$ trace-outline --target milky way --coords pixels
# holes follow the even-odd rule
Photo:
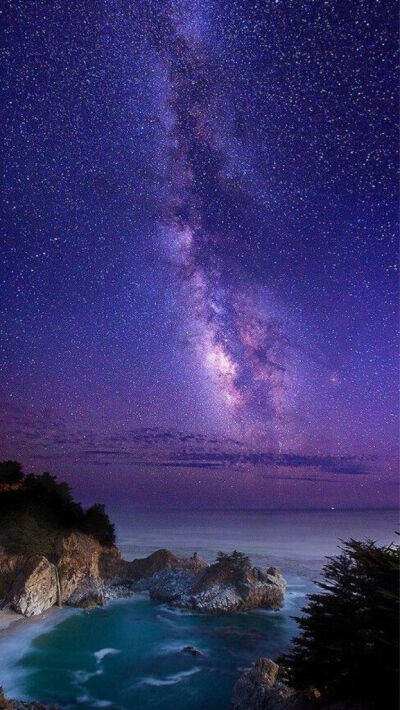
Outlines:
[[[207,56],[203,45],[201,28],[205,23],[200,10],[187,3],[175,3],[168,13],[162,11],[150,18],[151,35],[165,78],[165,95],[160,118],[166,137],[167,164],[164,215],[165,227],[163,234],[166,251],[184,285],[188,313],[184,323],[189,328],[205,374],[210,376],[216,390],[215,403],[227,428],[246,437],[260,437],[264,445],[291,445],[293,433],[290,418],[295,402],[295,371],[290,352],[290,341],[281,312],[273,303],[271,294],[264,293],[253,283],[243,284],[243,267],[237,275],[223,253],[225,237],[213,226],[209,217],[210,206],[218,201],[229,203],[243,187],[239,182],[230,186],[228,176],[232,156],[225,146],[233,141],[229,126],[216,115],[215,106],[221,103],[220,91],[215,91],[216,68]],[[239,223],[229,237],[236,243],[245,240]],[[221,107],[225,115],[233,111],[229,104]]]
[[[4,160],[4,255],[1,279],[0,399],[4,455],[29,462],[48,461],[50,468],[109,475],[128,475],[128,461],[136,467],[131,483],[147,480],[146,462],[165,467],[169,474],[155,484],[161,497],[166,486],[178,491],[185,461],[188,499],[202,484],[198,471],[207,460],[206,451],[187,450],[184,433],[175,452],[155,453],[122,450],[140,431],[185,432],[211,448],[213,480],[221,483],[221,496],[258,499],[265,482],[253,472],[288,465],[295,476],[309,472],[310,461],[384,460],[369,480],[352,465],[334,465],[336,493],[327,488],[275,487],[273,475],[265,490],[282,502],[336,501],[339,475],[342,500],[391,500],[393,463],[397,448],[396,343],[397,313],[397,160],[396,3],[392,0],[345,3],[338,0],[151,0],[66,3],[16,0],[5,7]],[[240,457],[231,456],[228,440],[241,447]],[[328,475],[323,463],[315,475]]]

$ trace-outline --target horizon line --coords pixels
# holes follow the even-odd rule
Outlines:
[[[259,508],[205,507],[159,506],[150,507],[134,506],[128,510],[147,511],[160,511],[211,512],[289,512],[324,512],[328,511],[349,512],[372,511],[400,511],[400,506],[381,506],[349,507],[328,506],[322,507],[311,507],[307,508],[303,507],[283,508]],[[106,506],[112,509],[112,505],[106,503]]]

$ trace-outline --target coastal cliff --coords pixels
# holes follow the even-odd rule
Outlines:
[[[104,583],[120,575],[121,556],[115,546],[114,528],[102,505],[96,504],[85,510],[74,499],[69,486],[48,473],[24,475],[19,464],[12,461],[0,462],[0,598],[17,612],[27,616],[36,615],[57,604],[80,602],[87,603],[101,600]]]
[[[210,565],[195,554],[189,558],[180,558],[168,550],[158,550],[146,558],[125,562],[115,546],[104,547],[92,537],[76,532],[60,540],[57,557],[51,561],[41,554],[27,555],[10,560],[3,549],[0,554],[0,575],[7,575],[11,583],[4,599],[15,611],[25,616],[35,616],[55,605],[92,606],[116,597],[147,591],[153,601],[167,603],[173,606],[207,612],[229,613],[259,607],[278,609],[283,600],[286,584],[277,568],[262,569],[251,566],[248,561],[242,568],[235,566],[235,556],[242,553],[232,553]]]
[[[12,559],[12,566],[4,549],[0,552],[0,575],[10,582],[4,598],[15,611],[26,616],[37,615],[55,605],[70,604],[80,606],[102,603],[105,599],[106,586],[120,580],[123,574],[124,564],[116,547],[104,547],[91,536],[75,531],[59,541],[57,553],[53,553],[51,562],[46,556],[38,554],[25,554]]]
[[[279,571],[272,567],[264,569],[252,567],[249,558],[241,552],[219,553],[216,562],[210,565],[195,554],[186,560],[165,549],[160,549],[144,559],[125,561],[116,546],[114,528],[102,505],[96,504],[85,510],[74,500],[70,487],[48,473],[24,475],[19,462],[7,461],[0,464],[0,601],[18,613],[27,616],[35,616],[56,605],[90,606],[100,604],[112,598],[126,596],[138,591],[147,591],[154,602],[165,602],[174,606],[208,612],[230,613],[257,607],[279,608],[283,601],[286,584]]]

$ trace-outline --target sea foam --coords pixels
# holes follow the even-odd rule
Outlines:
[[[121,652],[117,649],[113,648],[103,648],[93,654],[96,659],[96,663],[100,664],[105,657],[109,655],[114,655],[119,653]]]
[[[51,629],[62,623],[69,617],[80,612],[79,610],[70,608],[52,608],[40,618],[23,619],[7,630],[0,638],[0,646],[1,668],[0,682],[6,695],[12,697],[17,697],[21,699],[30,699],[30,696],[25,693],[24,680],[34,671],[24,667],[19,666],[19,662],[34,649],[36,654],[41,652],[34,647],[34,641]]]
[[[149,676],[142,679],[137,685],[160,686],[165,686],[174,685],[182,681],[186,678],[191,676],[201,671],[200,667],[195,666],[192,669],[171,675],[169,675],[164,678],[158,678],[153,676]]]

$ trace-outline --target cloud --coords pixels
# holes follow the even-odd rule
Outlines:
[[[36,418],[31,413],[15,407],[7,415],[5,407],[0,405],[1,429],[7,458],[17,458],[21,450],[28,459],[47,461],[65,459],[80,461],[85,465],[139,468],[210,470],[235,469],[239,471],[256,470],[272,479],[289,480],[291,471],[293,480],[315,481],[340,479],[345,476],[368,475],[371,471],[371,457],[323,455],[315,455],[289,452],[283,453],[262,450],[236,438],[219,438],[196,432],[186,432],[169,428],[151,427],[133,428],[120,432],[109,432],[103,436],[87,429],[73,429],[61,420],[53,421],[48,416],[40,415]],[[330,475],[331,479],[322,479],[323,474]]]
[[[284,469],[300,471],[295,480],[300,480],[300,473],[312,469],[315,478],[303,478],[303,480],[314,480],[318,473],[330,474],[334,476],[355,475],[369,475],[371,458],[351,456],[328,456],[270,452],[255,450],[249,450],[245,443],[234,440],[217,439],[195,434],[184,434],[180,432],[152,430],[151,435],[147,429],[146,434],[138,432],[131,432],[130,439],[125,441],[131,444],[130,449],[116,447],[112,449],[94,448],[81,450],[82,455],[91,460],[106,456],[117,463],[124,459],[125,464],[142,467],[204,469],[226,468],[267,470],[272,472]]]

